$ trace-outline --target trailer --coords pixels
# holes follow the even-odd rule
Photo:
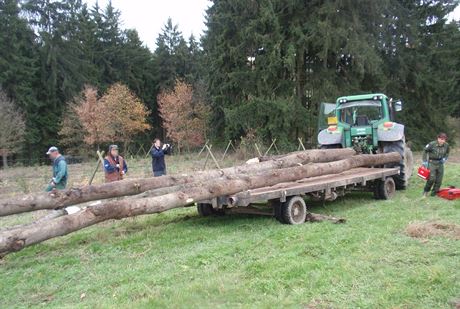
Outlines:
[[[312,201],[332,201],[350,191],[362,191],[373,192],[374,199],[390,199],[394,196],[396,189],[394,178],[399,175],[400,168],[368,168],[362,167],[352,169],[339,174],[333,174],[307,178],[298,181],[282,183],[272,186],[245,191],[229,196],[222,196],[208,200],[200,201],[197,205],[198,212],[201,216],[220,215],[232,213],[255,214],[273,216],[280,222],[288,224],[300,224],[305,222],[308,211],[305,198],[309,197]]]

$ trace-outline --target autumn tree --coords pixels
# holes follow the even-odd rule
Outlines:
[[[120,83],[116,83],[107,90],[106,94],[99,98],[97,89],[91,86],[86,86],[81,94],[68,103],[67,109],[61,124],[61,129],[59,133],[63,145],[71,149],[75,149],[83,142],[89,145],[95,145],[99,146],[104,143],[113,142],[119,142],[123,143],[126,149],[127,143],[137,134],[150,128],[147,119],[149,112],[140,99],[131,92],[128,87]]]
[[[110,140],[116,142],[120,142],[124,144],[124,150],[134,136],[151,128],[148,119],[150,112],[147,108],[141,101],[127,86],[120,83],[113,84],[115,85],[110,86],[106,93],[100,100],[101,105],[104,110],[104,119],[106,119],[106,127],[109,131]]]
[[[106,122],[110,119],[108,116],[109,111],[107,111],[99,99],[97,89],[91,86],[85,86],[80,98],[73,99],[77,102],[74,108],[76,115],[77,115],[84,133],[84,142],[89,145],[96,145],[99,147],[100,144],[111,140],[111,133]],[[71,128],[64,128],[60,130],[67,129],[71,131]]]
[[[85,145],[85,132],[79,117],[77,113],[77,109],[83,102],[82,97],[83,96],[79,95],[67,104],[63,116],[60,129],[58,133],[59,137],[59,143],[66,148],[68,153],[79,154],[82,152],[83,145]]]
[[[24,140],[25,126],[25,121],[23,115],[14,102],[7,97],[3,90],[0,90],[0,111],[1,109],[0,118],[0,154],[3,159],[3,166],[8,168],[7,159],[8,155],[14,154],[20,151]]]
[[[197,146],[204,143],[206,132],[206,127],[209,110],[202,97],[195,94],[192,86],[180,80],[176,80],[174,89],[170,91],[163,91],[158,97],[158,102],[160,115],[163,121],[163,125],[167,132],[167,136],[177,143],[179,147],[184,146],[188,148]]]

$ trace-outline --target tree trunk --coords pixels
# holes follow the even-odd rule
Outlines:
[[[181,191],[160,196],[135,199],[130,198],[116,201],[110,201],[92,206],[73,214],[61,217],[48,221],[0,233],[0,256],[22,249],[27,246],[42,242],[48,239],[64,235],[110,219],[120,219],[140,215],[158,213],[175,208],[183,207],[198,201],[211,199],[215,197],[235,194],[242,191],[273,185],[283,182],[287,182],[315,176],[340,173],[355,167],[380,165],[388,163],[399,162],[401,157],[397,152],[377,155],[359,155],[338,161],[325,163],[310,164],[276,170],[270,170],[258,175],[224,176]]]
[[[0,200],[0,216],[2,216],[43,209],[54,209],[95,200],[105,199],[138,194],[150,190],[183,184],[214,179],[218,177],[245,174],[254,174],[273,169],[285,168],[313,162],[325,162],[334,161],[352,156],[356,154],[354,150],[350,149],[329,149],[327,150],[310,150],[287,155],[281,158],[256,164],[251,164],[207,171],[195,172],[192,174],[185,174],[169,175],[144,179],[130,179],[97,185],[91,185],[78,188],[72,188],[64,190],[55,190],[51,192],[46,192],[30,194],[19,197],[9,198]]]
[[[5,169],[8,168],[8,163],[6,151],[4,154],[3,152],[2,158],[3,162],[3,166]]]

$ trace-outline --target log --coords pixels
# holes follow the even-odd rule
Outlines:
[[[336,224],[345,223],[346,221],[345,219],[341,218],[339,218],[327,215],[312,213],[307,213],[306,220],[306,221],[311,222],[315,222],[330,221]]]
[[[381,165],[400,161],[401,157],[397,152],[377,155],[359,155],[333,162],[312,164],[275,170],[270,170],[260,175],[238,175],[226,176],[205,182],[198,186],[194,186],[181,191],[155,197],[110,201],[86,208],[78,212],[24,228],[7,231],[0,233],[0,257],[12,252],[21,250],[27,246],[42,242],[48,239],[65,235],[110,219],[120,219],[134,216],[164,212],[171,209],[187,206],[198,201],[211,199],[215,197],[235,194],[242,191],[273,185],[282,182],[286,182],[328,174],[340,173],[356,167]]]
[[[96,185],[90,185],[78,188],[72,188],[64,190],[55,190],[51,192],[46,192],[30,194],[17,197],[13,197],[0,200],[0,216],[3,216],[44,209],[55,209],[87,202],[91,201],[139,194],[150,190],[201,181],[205,181],[225,176],[260,173],[269,170],[291,167],[300,164],[304,164],[312,162],[326,162],[339,160],[357,154],[353,149],[334,149],[332,150],[310,150],[285,156],[281,158],[260,163],[261,164],[243,165],[234,167],[198,172],[191,174],[184,174],[170,175],[141,179],[132,179]]]

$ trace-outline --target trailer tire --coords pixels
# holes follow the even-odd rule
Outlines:
[[[282,217],[285,224],[291,224],[295,225],[304,223],[306,219],[307,214],[307,210],[305,202],[303,198],[299,196],[290,197],[286,202],[282,204]]]
[[[214,209],[211,204],[205,203],[197,203],[197,210],[199,215],[203,217],[212,216],[212,215],[217,216],[226,214],[224,213],[226,212],[222,209]]]
[[[393,177],[388,177],[383,181],[379,181],[377,186],[379,199],[386,200],[390,199],[394,196],[396,189],[396,185],[394,180]]]

